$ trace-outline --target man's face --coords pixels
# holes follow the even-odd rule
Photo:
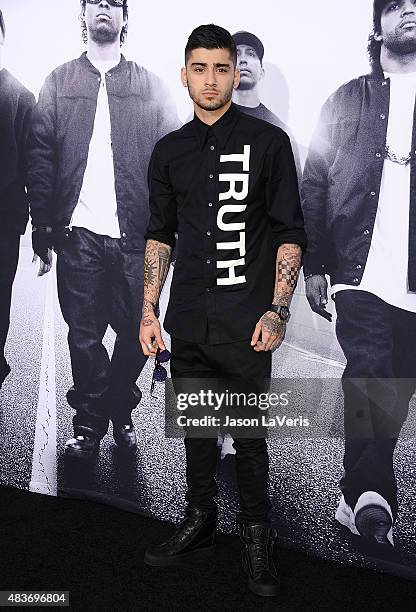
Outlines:
[[[239,72],[235,67],[227,49],[208,49],[200,48],[192,51],[188,59],[186,67],[182,69],[181,76],[183,85],[188,88],[189,94],[194,103],[204,110],[211,111],[217,110],[223,107],[231,100],[233,89],[237,87],[239,82]]]
[[[89,37],[98,44],[110,44],[120,39],[120,34],[125,22],[123,14],[123,7],[113,6],[106,0],[102,0],[94,5],[86,1],[85,20]]]
[[[382,44],[389,50],[398,55],[404,55],[416,52],[416,0],[394,0],[387,2],[381,14],[381,32],[376,35],[376,39],[382,41]]]
[[[249,90],[253,89],[264,75],[264,71],[259,58],[255,50],[248,45],[237,45],[237,66],[240,71],[240,79],[239,90]]]

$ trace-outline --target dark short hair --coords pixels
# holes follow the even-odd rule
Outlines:
[[[4,38],[5,36],[6,30],[4,18],[2,12],[0,8],[0,29],[3,36]]]
[[[390,0],[374,0],[373,5],[373,29],[368,38],[367,50],[369,57],[371,66],[377,66],[380,62],[380,57],[382,42],[375,39],[376,34],[381,34],[381,16],[382,12],[386,5]]]
[[[123,45],[127,37],[128,27],[128,0],[124,0],[123,7],[123,16],[126,21],[126,23],[123,27],[120,34],[120,45]],[[87,44],[88,38],[88,34],[86,25],[84,17],[85,9],[87,0],[80,0],[81,8],[81,17],[80,15],[82,38],[84,43]]]
[[[225,29],[219,26],[212,24],[205,25],[201,25],[193,30],[188,39],[185,49],[185,66],[192,51],[199,48],[210,49],[227,49],[229,52],[235,66],[237,62],[237,52],[235,43],[230,33]]]

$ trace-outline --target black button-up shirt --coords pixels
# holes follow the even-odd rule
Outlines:
[[[149,168],[150,220],[146,237],[173,246],[178,233],[177,256],[164,328],[173,336],[189,342],[218,344],[250,339],[258,320],[270,307],[274,294],[277,248],[284,243],[298,244],[304,249],[306,245],[296,172],[289,138],[280,128],[240,112],[232,104],[229,110],[210,127],[195,116],[193,120],[160,140],[154,149]]]

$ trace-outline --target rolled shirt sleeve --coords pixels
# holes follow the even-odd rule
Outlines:
[[[167,163],[163,163],[159,158],[157,144],[153,151],[149,165],[148,176],[150,217],[148,227],[145,236],[146,240],[154,240],[170,246],[174,249],[176,241],[175,235],[178,229],[177,210],[177,204],[173,189],[169,179],[169,175]]]
[[[286,133],[280,130],[280,136],[274,138],[266,154],[266,171],[267,175],[266,188],[266,203],[273,234],[273,245],[277,248],[283,244],[298,244],[305,251],[307,242],[299,193],[297,172],[290,140]]]

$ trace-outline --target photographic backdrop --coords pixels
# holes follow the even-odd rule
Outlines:
[[[10,331],[5,353],[13,371],[0,390],[0,483],[52,495],[87,497],[168,520],[177,520],[182,514],[185,490],[183,441],[165,438],[163,388],[159,387],[157,399],[149,397],[152,363],[148,362],[138,382],[144,397],[133,415],[138,437],[138,455],[131,457],[118,453],[109,432],[102,442],[99,460],[90,469],[74,470],[63,461],[63,446],[72,433],[72,412],[64,395],[72,383],[66,328],[57,301],[55,272],[37,278],[28,231],[22,239],[19,266],[14,286]],[[282,0],[230,3],[214,0],[199,5],[185,0],[168,3],[146,3],[130,0],[128,40],[122,51],[126,57],[159,75],[168,87],[182,121],[186,121],[192,113],[191,102],[179,79],[184,47],[191,29],[202,23],[218,23],[232,32],[245,29],[257,35],[265,45],[264,77],[260,85],[260,100],[288,127],[303,166],[322,103],[339,85],[370,70],[365,46],[372,26],[372,0],[333,0],[286,2]],[[338,482],[342,472],[343,440],[342,395],[338,394],[320,407],[333,426],[331,435],[312,438],[301,436],[270,439],[270,489],[275,521],[283,544],[341,562],[384,567],[379,562],[366,558],[333,518],[339,498]],[[80,55],[83,50],[77,0],[0,0],[7,28],[3,65],[37,96],[47,74],[57,66]],[[331,300],[328,308],[334,316],[331,324],[310,312],[301,278],[292,304],[293,313],[284,344],[273,356],[273,377],[340,379],[346,361],[334,335],[335,313]],[[395,465],[399,488],[400,513],[395,528],[396,547],[400,549],[401,562],[388,570],[410,577],[416,577],[416,486],[413,474],[416,455],[414,398],[404,435],[395,452]],[[220,528],[230,533],[236,530],[237,494],[234,475],[234,457],[225,447],[219,465],[219,490]],[[162,317],[167,304],[170,276],[162,296]],[[111,352],[115,334],[109,328],[105,344]]]

